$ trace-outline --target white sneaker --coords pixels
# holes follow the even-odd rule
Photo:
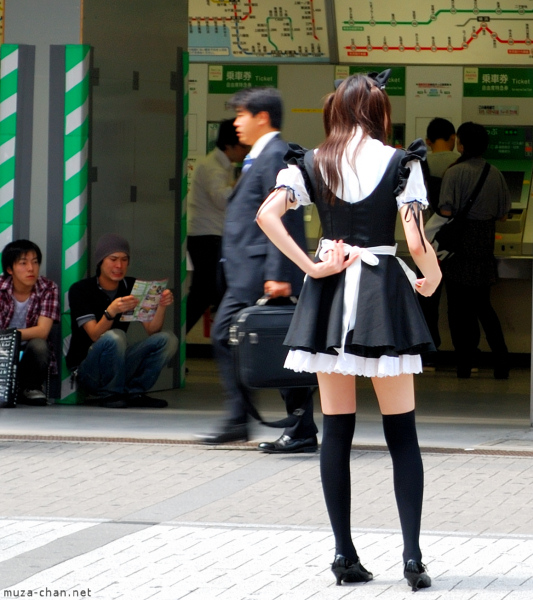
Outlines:
[[[36,389],[25,389],[23,392],[24,397],[29,400],[44,399],[46,399],[46,396],[42,390]]]
[[[38,389],[25,389],[22,393],[22,398],[19,399],[19,404],[28,404],[38,406],[47,406],[47,399],[45,394],[42,390]]]

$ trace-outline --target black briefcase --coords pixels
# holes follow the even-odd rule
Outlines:
[[[316,374],[303,372],[299,373],[283,367],[289,350],[288,346],[283,345],[295,308],[294,303],[280,305],[264,304],[244,308],[236,315],[230,328],[230,335],[229,342],[235,353],[235,365],[239,382],[244,386],[253,389],[276,388],[311,387],[318,386]]]

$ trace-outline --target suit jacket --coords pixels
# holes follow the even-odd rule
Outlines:
[[[278,172],[286,167],[283,158],[288,148],[286,142],[278,136],[270,140],[248,170],[239,180],[228,200],[222,244],[222,255],[227,288],[235,299],[251,305],[264,294],[264,282],[271,280],[291,283],[293,295],[299,295],[302,286],[304,274],[297,266],[274,246],[260,228],[255,221],[257,211],[274,186]],[[302,248],[306,250],[303,210],[288,210],[282,220],[291,235]]]

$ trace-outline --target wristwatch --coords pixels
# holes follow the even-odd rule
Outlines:
[[[112,321],[114,320],[114,317],[110,315],[106,308],[105,312],[104,310],[104,315],[107,320]]]

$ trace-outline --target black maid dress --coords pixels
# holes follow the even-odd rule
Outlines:
[[[307,276],[284,344],[291,347],[285,366],[296,371],[327,372],[367,376],[391,376],[422,371],[420,354],[436,350],[404,264],[394,256],[395,239],[394,235],[398,209],[396,198],[405,187],[410,171],[405,165],[413,159],[424,160],[426,147],[421,140],[417,140],[406,150],[397,150],[393,155],[380,182],[371,194],[359,202],[349,203],[337,198],[334,205],[329,204],[319,195],[313,171],[313,152],[292,144],[284,160],[289,164],[296,164],[302,173],[310,197],[317,207],[323,231],[323,239],[342,240],[349,245],[372,249],[386,247],[390,253],[377,253],[378,264],[371,265],[361,261],[358,296],[345,298],[345,290],[347,271],[329,277],[316,279]],[[342,323],[347,311],[356,311],[355,324],[349,329]],[[410,212],[412,218],[419,218],[419,202]]]

